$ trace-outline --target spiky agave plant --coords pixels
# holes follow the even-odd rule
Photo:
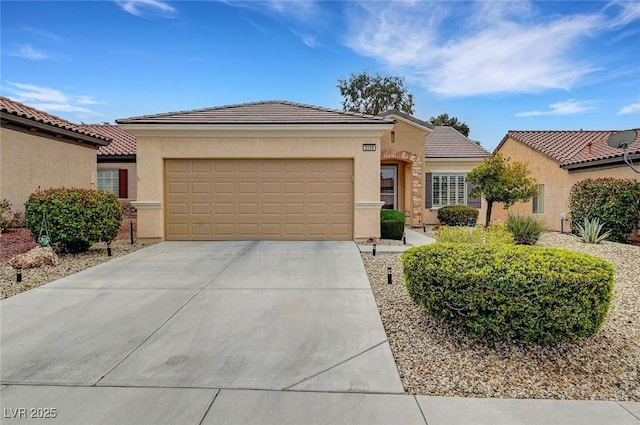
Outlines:
[[[576,224],[576,228],[578,236],[586,243],[597,244],[608,238],[611,233],[611,230],[601,233],[605,223],[600,223],[600,221],[597,217],[591,220],[584,217],[584,225]]]

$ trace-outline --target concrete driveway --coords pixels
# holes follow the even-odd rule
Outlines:
[[[350,393],[403,394],[403,389],[358,251],[353,242],[164,242],[2,301],[0,305],[1,331],[0,349],[3,421],[26,423],[19,408],[56,409],[56,423],[162,423],[199,424],[207,413],[206,423],[227,423],[216,412],[225,412],[225,400],[233,407],[245,390],[254,398],[260,390],[296,392]],[[335,405],[337,395],[326,394],[328,405]],[[381,408],[374,401],[370,402],[374,413]],[[26,412],[37,424],[43,421]],[[344,406],[353,412],[351,401]],[[294,406],[302,401],[293,397]]]

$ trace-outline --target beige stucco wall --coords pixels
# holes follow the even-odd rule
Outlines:
[[[471,160],[465,159],[457,159],[437,160],[431,160],[427,159],[425,163],[424,178],[425,178],[424,187],[426,187],[426,173],[467,173],[477,166],[483,163],[483,159],[475,159]],[[424,224],[433,225],[439,224],[439,220],[437,218],[438,209],[430,209],[424,208],[423,217],[424,215]],[[484,223],[484,218],[486,214],[486,201],[482,198],[479,216],[478,223]]]
[[[164,159],[191,158],[348,158],[354,160],[354,239],[362,239],[380,236],[379,211],[380,136],[383,130],[377,130],[366,136],[341,137],[339,132],[326,136],[327,132],[318,131],[317,135],[306,137],[300,135],[288,136],[286,132],[265,133],[262,137],[251,133],[234,136],[233,132],[218,133],[214,130],[191,136],[184,130],[174,132],[161,130],[147,131],[130,126],[121,126],[137,137],[137,197],[138,219],[138,235],[141,240],[164,239],[165,233],[164,222]],[[363,143],[376,144],[376,151],[363,151]]]
[[[623,166],[589,171],[573,172],[560,168],[558,163],[543,155],[512,139],[508,138],[498,151],[504,155],[518,161],[527,163],[530,173],[536,180],[538,184],[545,184],[545,205],[544,214],[532,214],[532,206],[530,201],[516,204],[506,211],[501,204],[495,204],[492,215],[492,221],[506,221],[508,212],[521,215],[531,215],[543,221],[548,230],[557,231],[564,230],[565,232],[569,231],[569,222],[565,221],[562,229],[561,222],[561,214],[569,215],[569,202],[571,187],[578,182],[590,178],[612,177],[617,178],[637,178],[637,176],[630,168]]]
[[[423,220],[424,194],[424,143],[429,131],[403,121],[392,115],[390,118],[399,119],[392,129],[384,133],[381,138],[381,160],[383,164],[398,164],[398,210],[403,211],[408,215],[407,224],[416,227],[421,226]]]
[[[102,163],[98,162],[97,165],[97,170],[112,170],[127,169],[127,193],[128,195],[127,200],[137,200],[137,168],[136,163],[128,162],[124,163],[116,162],[108,162]]]
[[[43,189],[65,187],[96,189],[97,156],[96,149],[72,144],[59,141],[5,128],[0,128],[0,199],[7,199],[12,205],[14,211],[24,211],[24,204],[30,195],[39,187]]]

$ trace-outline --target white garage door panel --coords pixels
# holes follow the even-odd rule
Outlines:
[[[353,161],[344,159],[309,160],[166,160],[166,174],[166,231],[168,240],[232,240],[253,239],[294,240],[299,239],[350,240],[353,236]]]

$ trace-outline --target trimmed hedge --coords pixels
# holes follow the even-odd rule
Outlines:
[[[26,227],[31,230],[34,237],[48,233],[52,243],[63,252],[75,253],[87,251],[91,245],[97,242],[111,242],[116,238],[120,229],[123,217],[121,205],[116,195],[94,190],[61,188],[57,189],[40,190],[31,194],[25,205]],[[48,223],[46,227],[44,218],[45,212]]]
[[[514,238],[505,225],[496,225],[498,224],[487,227],[470,227],[448,226],[441,226],[436,232],[436,241],[444,243],[493,243],[514,244]]]
[[[382,239],[390,239],[401,240],[403,236],[405,227],[405,216],[403,212],[395,210],[381,210],[380,214],[381,236]]]
[[[470,221],[477,222],[479,211],[475,208],[464,205],[452,205],[439,208],[437,215],[438,220],[443,224],[450,226],[467,226]]]
[[[574,223],[583,223],[585,218],[589,220],[597,218],[604,224],[603,231],[611,231],[608,240],[622,243],[626,243],[628,238],[635,227],[636,222],[640,217],[640,181],[633,179],[598,178],[600,179],[586,179],[575,184],[572,188],[570,194],[570,208],[571,218]]]
[[[416,303],[420,305],[432,316],[446,320],[463,329],[469,337],[545,344],[576,340],[594,334],[602,325],[611,302],[613,283],[613,268],[610,263],[592,256],[557,248],[494,244],[449,244],[438,243],[409,249],[403,256],[403,265],[408,292]]]

